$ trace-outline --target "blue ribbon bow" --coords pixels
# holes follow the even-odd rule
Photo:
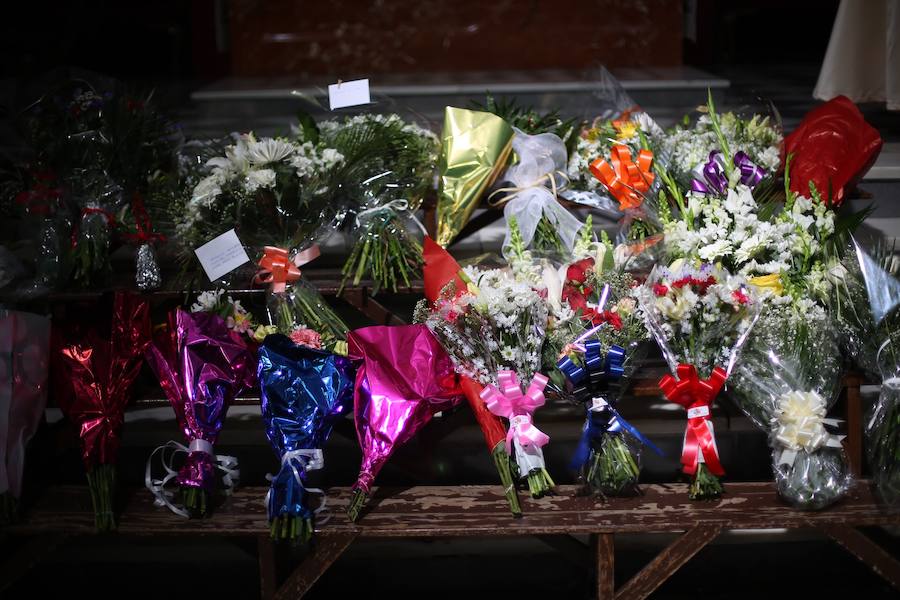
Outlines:
[[[584,367],[576,363],[567,355],[559,360],[557,366],[572,386],[572,393],[577,401],[587,402],[596,397],[605,397],[607,404],[602,410],[592,410],[592,406],[587,406],[587,416],[581,439],[571,464],[573,469],[580,470],[589,460],[593,441],[599,441],[604,433],[620,434],[623,430],[661,456],[665,456],[663,452],[620,415],[609,398],[610,385],[618,382],[624,374],[625,349],[617,345],[611,346],[604,357],[600,341],[595,339],[584,342]]]

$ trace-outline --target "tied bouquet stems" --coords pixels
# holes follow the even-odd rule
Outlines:
[[[484,386],[499,386],[506,398],[518,398],[523,392],[517,384],[506,389],[499,382],[500,373],[512,370],[517,381],[532,382],[541,365],[541,353],[549,316],[547,305],[532,284],[517,280],[515,275],[501,269],[483,270],[472,268],[462,271],[450,269],[443,279],[447,283],[430,306],[426,300],[417,305],[415,320],[427,325],[452,359],[458,373]],[[519,467],[519,476],[525,479],[533,496],[539,497],[553,490],[553,481],[546,472],[540,447],[547,441],[541,438],[543,443],[507,444],[507,451],[513,454]],[[516,439],[521,427],[529,426],[532,411],[543,403],[543,386],[541,386],[539,403],[533,406],[518,405],[515,399],[498,412],[488,407],[496,415],[509,419],[510,437]],[[431,267],[445,266],[456,261],[440,260],[432,254],[447,254],[443,250],[429,245],[426,239],[426,287],[434,293]],[[463,290],[456,287],[464,280],[469,284]],[[485,433],[489,448],[493,451],[492,440]],[[527,424],[519,418],[527,416]]]
[[[878,497],[893,511],[900,509],[900,310],[896,307],[900,289],[892,248],[882,243],[867,252],[854,240],[852,252],[847,253],[833,293],[831,311],[835,316],[843,348],[866,373],[869,377],[882,382],[880,393],[865,423],[866,451]]]
[[[408,287],[411,281],[420,270],[422,265],[422,247],[411,235],[392,206],[384,206],[369,210],[374,212],[358,215],[357,219],[360,223],[357,240],[342,269],[343,278],[342,287],[350,279],[354,285],[358,285],[368,273],[374,282],[373,294],[383,287],[396,291],[399,285]]]
[[[681,460],[684,472],[692,477],[688,495],[693,499],[715,499],[724,492],[719,479],[724,473],[717,449],[711,415],[712,404],[739,358],[739,352],[759,315],[759,304],[755,294],[743,278],[709,265],[694,267],[676,263],[668,268],[657,266],[635,292],[648,329],[656,340],[672,373],[661,380],[659,386],[666,398],[686,409],[688,418]]]
[[[801,311],[790,305],[771,306],[759,319],[731,377],[731,395],[748,417],[769,434],[776,488],[780,496],[795,507],[806,510],[820,510],[838,501],[849,489],[851,478],[840,436],[832,432],[840,422],[827,418],[827,412],[837,398],[842,374],[840,353],[831,319],[821,306],[811,305]]]
[[[125,408],[130,398],[131,387],[140,370],[144,351],[150,340],[149,304],[137,295],[118,292],[114,295],[111,322],[98,324],[73,321],[53,332],[52,372],[59,405],[65,415],[78,426],[82,444],[82,454],[95,511],[95,519],[98,531],[115,530],[115,463],[120,441]]]
[[[357,367],[354,395],[354,421],[362,456],[361,466],[348,510],[350,521],[358,520],[377,475],[398,447],[411,439],[439,412],[450,410],[463,401],[451,361],[425,325],[364,327],[351,332],[348,338],[349,357]]]
[[[322,491],[309,486],[309,472],[324,468],[323,448],[334,424],[351,410],[355,374],[349,359],[319,349],[314,337],[293,341],[284,335],[268,335],[259,351],[258,379],[261,393],[261,410],[268,438],[281,462],[281,469],[271,480],[271,486],[266,499],[272,539],[307,543],[313,534],[318,510],[310,509],[308,495]]]

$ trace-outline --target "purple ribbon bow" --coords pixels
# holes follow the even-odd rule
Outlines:
[[[522,393],[515,371],[507,370],[499,370],[498,375],[499,388],[489,384],[481,391],[481,397],[491,413],[509,419],[510,425],[506,440],[506,451],[511,454],[513,441],[517,440],[522,447],[534,445],[540,448],[549,443],[549,437],[534,426],[531,419],[531,414],[545,403],[544,389],[548,381],[547,377],[539,373],[535,374],[526,392]]]
[[[715,150],[709,153],[709,158],[702,168],[703,181],[698,178],[694,178],[691,183],[691,190],[703,194],[719,193],[724,195],[728,186],[728,181],[724,168],[724,159],[721,151]],[[766,170],[752,162],[748,155],[742,151],[738,151],[733,158],[733,164],[740,172],[740,183],[744,184],[753,189],[766,175]]]

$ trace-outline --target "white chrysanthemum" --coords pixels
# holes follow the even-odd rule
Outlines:
[[[292,155],[295,149],[293,145],[285,141],[271,138],[263,138],[262,140],[251,143],[247,146],[247,157],[249,162],[254,165],[261,166],[282,161]]]
[[[268,189],[275,186],[276,174],[272,169],[259,169],[248,172],[244,181],[244,188],[247,193],[253,193],[260,189]]]

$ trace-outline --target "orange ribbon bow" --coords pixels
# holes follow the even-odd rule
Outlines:
[[[259,270],[255,276],[253,281],[255,285],[270,284],[272,293],[285,292],[287,283],[299,280],[301,276],[300,267],[318,257],[320,253],[318,246],[314,245],[309,248],[297,254],[292,262],[286,249],[269,246],[264,247],[264,253],[258,264]]]
[[[658,385],[666,398],[670,401],[680,405],[688,411],[688,418],[681,460],[684,472],[693,476],[697,469],[702,455],[703,461],[714,475],[720,476],[725,475],[717,451],[712,431],[708,423],[711,417],[710,405],[723,386],[727,378],[726,372],[719,367],[714,368],[708,379],[700,379],[694,365],[679,364],[676,371],[677,378],[667,374],[660,381]]]
[[[653,158],[653,153],[649,150],[640,150],[637,162],[633,162],[629,146],[617,144],[612,147],[610,162],[600,157],[592,162],[589,168],[592,173],[610,192],[619,201],[621,210],[636,208],[641,205],[645,193],[649,191],[655,177],[651,170]]]

